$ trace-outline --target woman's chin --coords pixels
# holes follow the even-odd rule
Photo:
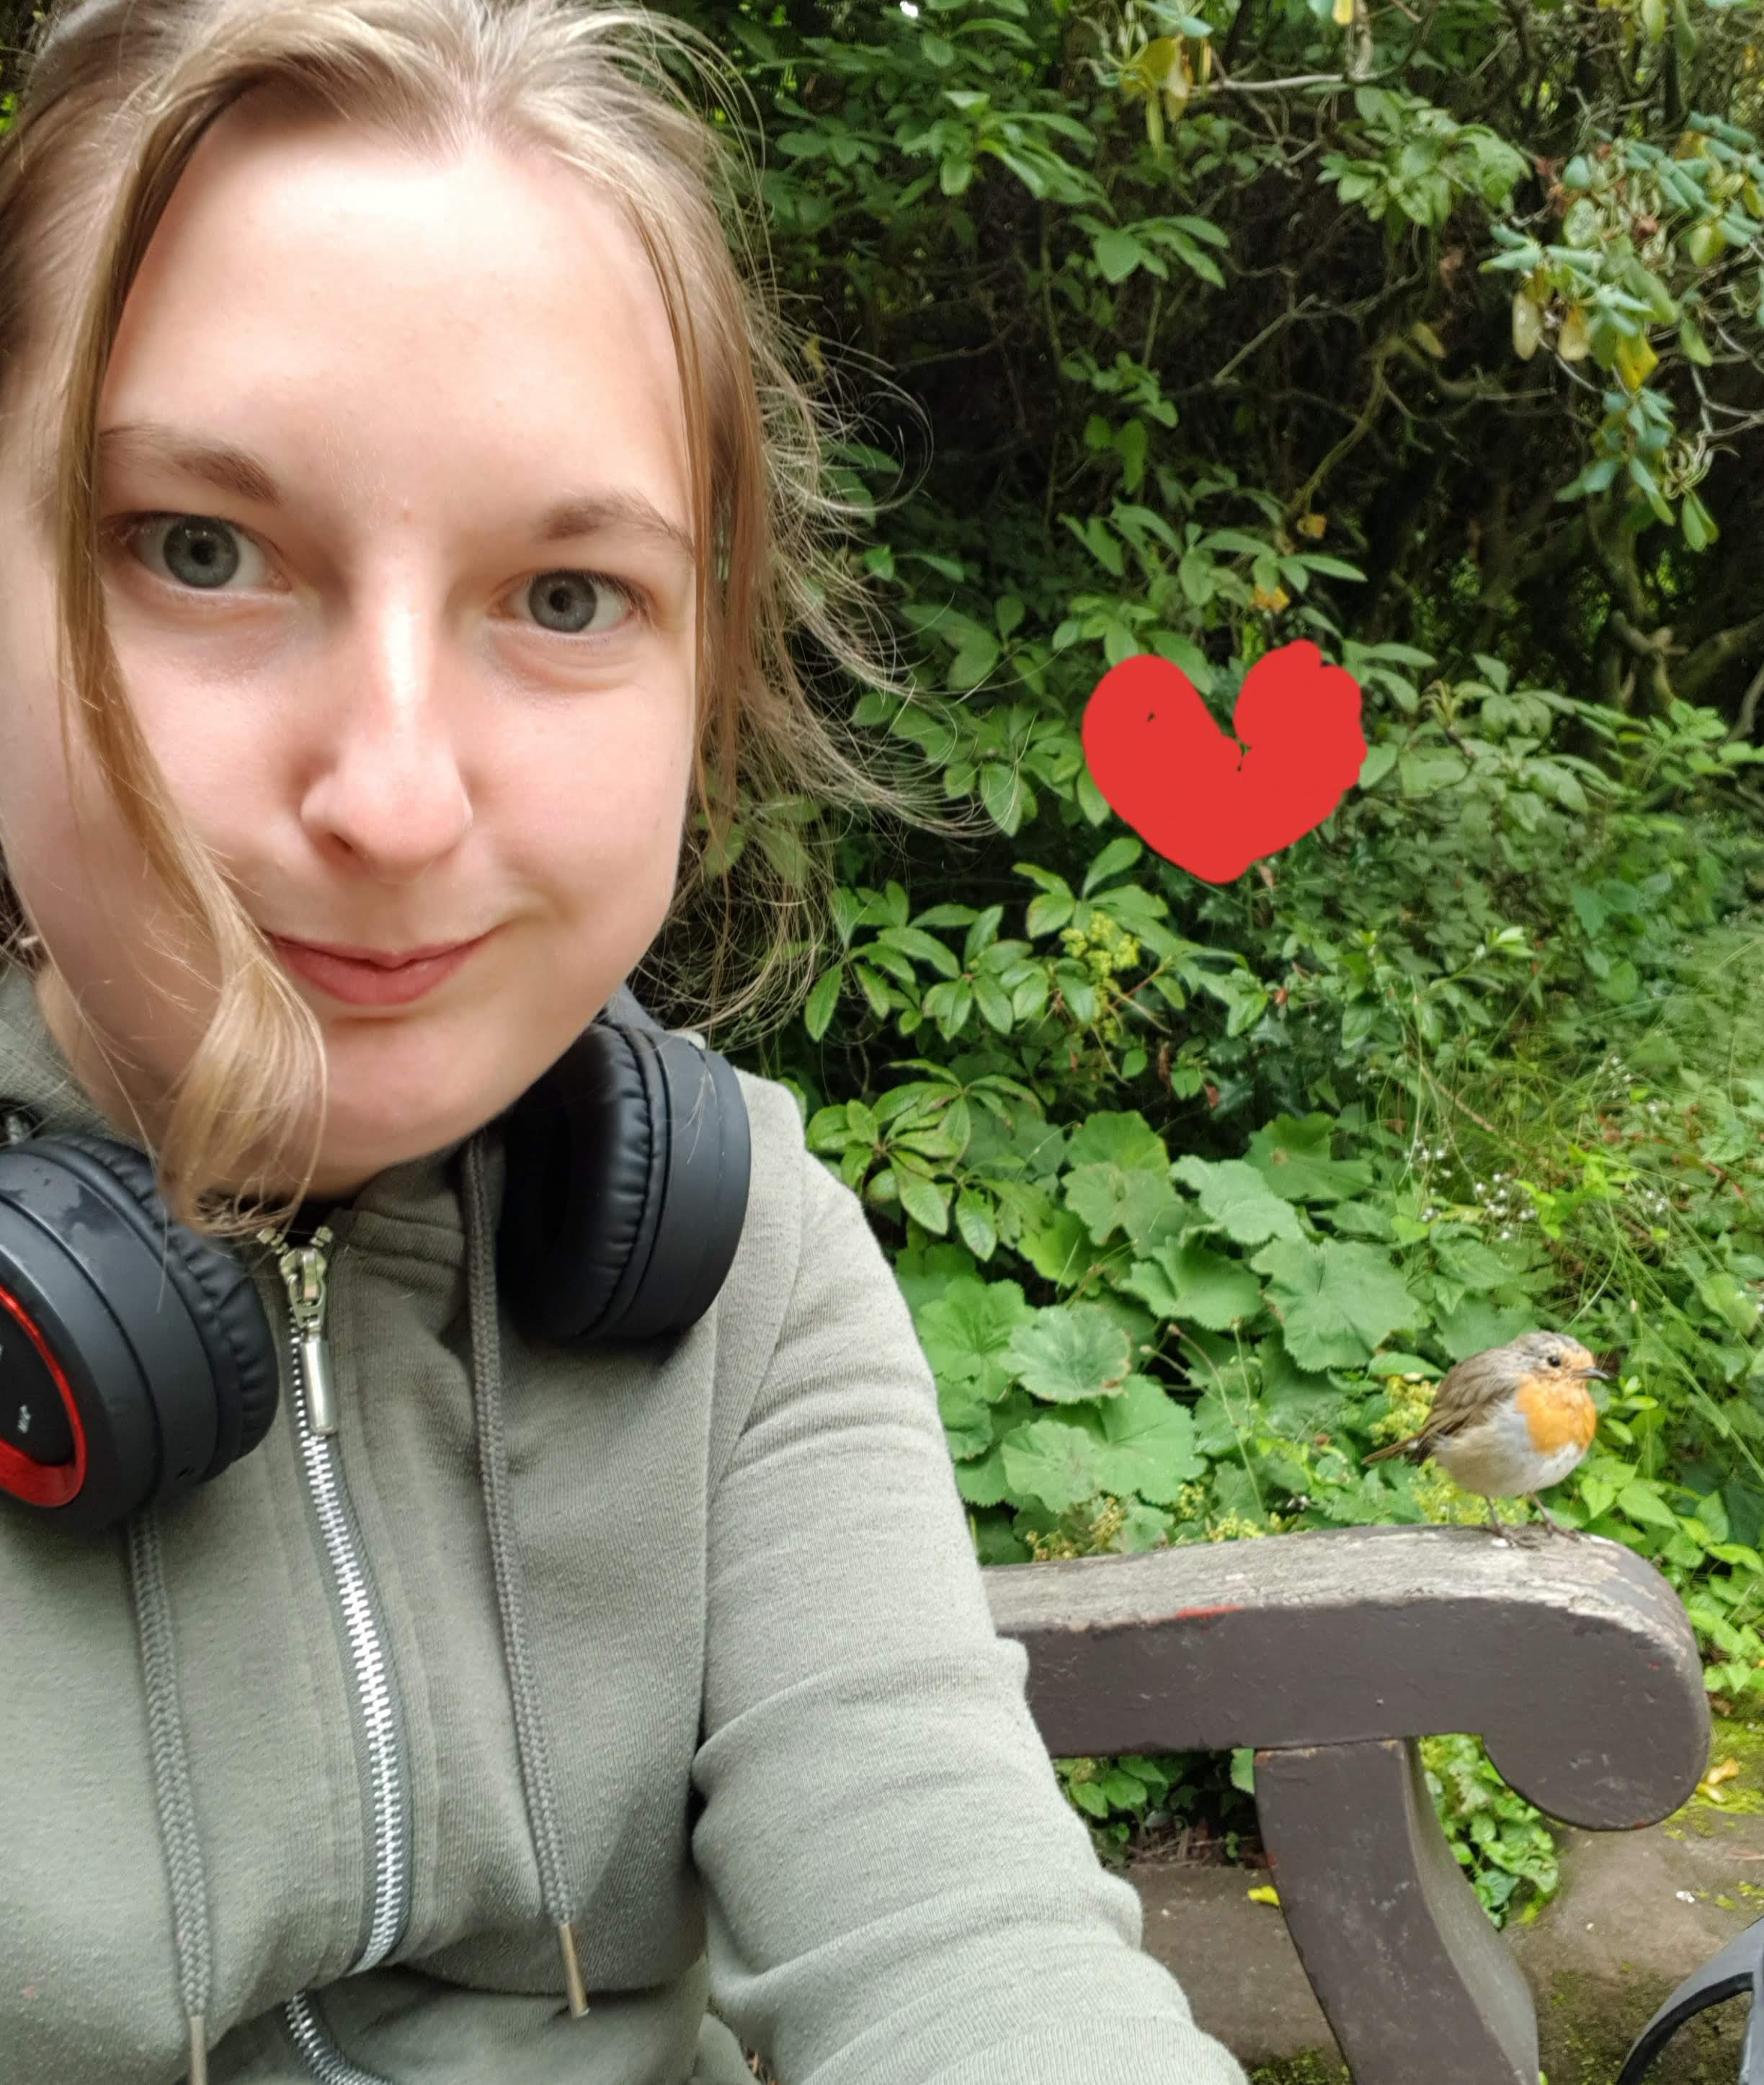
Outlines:
[[[494,1109],[466,1107],[440,1111],[433,1105],[402,1115],[384,1109],[366,1110],[358,1125],[350,1119],[352,1110],[329,1119],[307,1195],[312,1197],[337,1197],[351,1194],[378,1174],[456,1144],[490,1119]]]

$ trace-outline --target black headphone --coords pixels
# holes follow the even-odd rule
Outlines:
[[[264,1439],[279,1402],[278,1348],[247,1265],[235,1251],[169,1221],[145,1153],[96,1136],[30,1134],[0,1153],[0,1501],[81,1534],[107,1528],[151,1501],[168,1500],[217,1476]],[[497,1244],[498,1285],[524,1333],[558,1343],[647,1340],[685,1330],[708,1310],[729,1272],[745,1215],[751,1157],[748,1115],[732,1067],[693,1038],[663,1030],[622,987],[595,1022],[502,1116],[507,1178]]]

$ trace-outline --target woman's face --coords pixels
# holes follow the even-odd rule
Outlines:
[[[658,932],[673,890],[694,738],[693,578],[688,471],[682,406],[666,312],[635,236],[580,178],[545,157],[480,147],[451,162],[411,156],[372,133],[239,108],[207,134],[175,193],[129,295],[100,406],[105,586],[113,642],[136,716],[179,803],[268,934],[387,955],[487,937],[445,979],[406,1004],[360,1005],[294,972],[324,1033],[330,1081],[327,1131],[312,1192],[333,1195],[469,1133],[519,1095],[592,1020]],[[53,403],[35,386],[0,465],[0,514],[11,553],[0,568],[0,839],[19,894],[53,961],[38,994],[56,1038],[112,1122],[155,1127],[213,1004],[211,960],[181,941],[104,791],[64,764],[55,688],[53,559],[47,515],[32,506],[50,449]],[[122,1060],[120,1087],[93,1043]]]

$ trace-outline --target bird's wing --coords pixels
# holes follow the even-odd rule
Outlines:
[[[1431,1408],[1417,1437],[1431,1441],[1454,1433],[1483,1415],[1499,1385],[1499,1371],[1488,1365],[1488,1355],[1476,1355],[1455,1365],[1440,1382]]]

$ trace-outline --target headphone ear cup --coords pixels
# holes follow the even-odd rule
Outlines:
[[[498,1241],[498,1280],[524,1329],[560,1344],[596,1339],[642,1340],[686,1329],[707,1310],[728,1273],[744,1220],[750,1161],[748,1118],[732,1068],[719,1055],[655,1027],[627,1027],[604,1019],[591,1026],[505,1117],[506,1183]]]
[[[235,1254],[169,1221],[145,1156],[116,1142],[78,1135],[36,1138],[0,1153],[0,1285],[67,1406],[76,1446],[74,1465],[30,1470],[19,1457],[0,1488],[14,1499],[49,1509],[57,1523],[84,1532],[108,1527],[150,1499],[173,1496],[215,1476],[262,1440],[276,1409],[279,1386],[273,1335],[246,1267]]]
[[[80,1151],[103,1169],[125,1191],[140,1220],[140,1236],[152,1256],[156,1279],[162,1261],[179,1290],[207,1361],[217,1414],[214,1454],[196,1481],[207,1481],[257,1446],[267,1434],[279,1402],[279,1376],[275,1340],[247,1265],[235,1252],[171,1221],[159,1194],[151,1162],[143,1153],[118,1142],[70,1135],[56,1139],[59,1147]]]

